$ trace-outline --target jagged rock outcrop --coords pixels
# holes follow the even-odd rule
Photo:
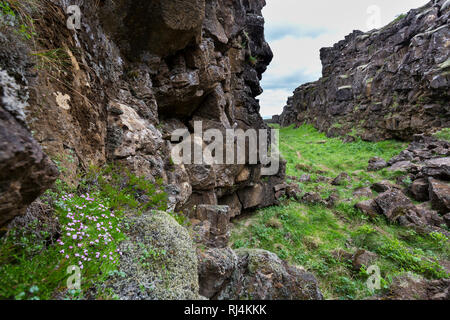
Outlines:
[[[70,5],[79,5],[81,10],[81,29],[73,32],[67,28],[65,10],[69,3],[64,0],[47,0],[45,6],[31,7],[24,6],[30,16],[40,18],[35,21],[36,31],[46,35],[39,38],[34,47],[8,26],[0,32],[0,47],[1,66],[9,75],[23,79],[27,104],[16,117],[25,122],[47,154],[65,169],[61,179],[76,185],[78,175],[91,165],[99,166],[111,161],[124,164],[135,173],[152,181],[162,178],[168,194],[170,210],[182,211],[189,215],[196,204],[217,205],[229,205],[232,198],[234,216],[240,214],[242,209],[254,209],[277,202],[274,187],[284,180],[284,167],[280,168],[279,174],[263,180],[261,176],[261,165],[175,165],[171,160],[170,149],[180,141],[171,141],[171,134],[176,129],[186,129],[193,134],[195,120],[203,122],[203,132],[212,127],[223,132],[227,129],[262,129],[267,128],[259,114],[259,102],[254,98],[262,92],[259,82],[273,55],[264,38],[264,20],[261,13],[265,0],[233,0],[145,1],[111,0],[98,2],[74,1]],[[50,183],[44,183],[33,193],[39,195]],[[16,205],[21,206],[28,204],[28,199],[22,204],[20,199]]]
[[[40,145],[34,140],[24,122],[25,115],[23,110],[26,106],[26,99],[23,95],[22,87],[0,67],[0,227],[11,221],[14,217],[25,214],[27,207],[56,180],[58,173],[56,166],[52,163],[44,153]]]
[[[185,128],[192,137],[197,122],[202,121],[202,132],[214,128],[224,133],[228,129],[267,129],[259,113],[258,95],[262,92],[259,82],[273,55],[264,38],[264,20],[261,13],[265,0],[145,0],[111,0],[92,2],[73,0],[70,5],[80,5],[82,17],[80,30],[72,31],[66,27],[66,0],[46,0],[44,6],[22,7],[25,12],[36,19],[35,28],[42,36],[32,44],[8,26],[0,30],[1,93],[7,92],[20,78],[20,103],[0,106],[0,145],[8,145],[0,151],[2,183],[0,191],[0,225],[21,212],[57,178],[56,167],[42,151],[40,146],[63,169],[60,179],[77,186],[79,174],[92,165],[97,166],[112,162],[124,165],[134,173],[152,182],[161,178],[168,194],[169,210],[182,212],[192,220],[192,235],[164,212],[150,212],[126,218],[128,238],[119,245],[123,250],[118,273],[112,274],[102,286],[120,299],[199,299],[199,285],[195,242],[220,250],[230,250],[236,262],[230,275],[231,287],[224,287],[222,298],[235,299],[239,297],[280,298],[322,298],[315,279],[301,269],[290,266],[271,253],[227,249],[232,218],[238,216],[242,210],[251,210],[273,204],[289,190],[284,183],[285,162],[281,163],[278,174],[262,177],[262,163],[233,165],[174,164],[170,150],[182,141],[172,141],[172,132]],[[270,285],[257,282],[272,275],[274,279]],[[32,131],[37,143],[31,137],[26,127]],[[221,275],[212,274],[217,282]]]
[[[309,123],[330,136],[345,135],[357,135],[368,141],[375,141],[392,138],[410,140],[414,133],[430,133],[436,129],[450,126],[449,88],[450,84],[450,48],[448,44],[450,40],[450,7],[447,0],[433,0],[421,8],[412,10],[383,28],[367,32],[355,31],[331,48],[322,48],[320,53],[323,66],[323,76],[319,81],[302,85],[295,90],[293,97],[289,98],[280,120],[282,126]]]

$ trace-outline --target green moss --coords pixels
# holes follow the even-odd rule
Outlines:
[[[139,216],[128,216],[124,222],[129,226],[128,230],[129,238],[121,243],[122,250],[127,253],[122,259],[118,272],[124,276],[117,274],[113,275],[102,284],[104,290],[110,290],[121,299],[143,299],[150,300],[199,299],[198,290],[197,256],[193,242],[187,230],[179,225],[169,214],[159,211],[145,213]]]
[[[343,124],[337,123],[335,123],[330,127],[333,128],[339,129],[343,127]]]

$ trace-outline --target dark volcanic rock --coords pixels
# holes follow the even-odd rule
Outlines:
[[[204,252],[199,250],[197,254],[198,256],[198,269],[200,289],[199,293],[206,298],[211,299],[217,298],[218,292],[219,294],[223,287],[238,267],[238,259],[236,253],[230,248],[225,248],[223,249],[210,249]]]
[[[369,160],[369,162],[368,171],[378,171],[388,166],[387,162],[383,159],[379,157],[375,157]]]
[[[355,207],[363,212],[372,218],[373,218],[377,217],[380,213],[379,208],[375,200],[371,199],[369,200],[363,201],[356,204]]]
[[[351,182],[351,178],[350,177],[347,173],[344,172],[340,174],[331,182],[331,184],[336,186],[343,185],[343,184]]]
[[[25,214],[27,207],[48,188],[49,188],[56,179],[58,175],[58,171],[56,167],[44,153],[38,143],[32,138],[30,133],[8,112],[0,105],[0,226],[2,226],[16,216]]]
[[[448,228],[449,227],[450,229],[450,213],[447,214],[443,216],[445,217],[443,217],[445,222]]]
[[[375,183],[370,188],[376,192],[382,193],[392,189],[397,189],[399,188],[388,181],[384,180],[383,181]]]
[[[355,271],[359,271],[363,266],[368,267],[370,266],[373,261],[377,259],[377,254],[371,252],[363,249],[360,249],[353,255],[352,260],[352,264]]]
[[[421,178],[422,179],[418,179],[413,182],[410,188],[410,192],[415,200],[420,201],[428,201],[429,199],[429,183],[427,179]]]
[[[195,219],[201,222],[199,226],[194,226],[194,229],[200,229],[204,232],[199,232],[197,242],[201,242],[210,247],[222,248],[227,246],[230,234],[230,221],[231,215],[229,206],[201,205],[197,205]]]
[[[310,193],[306,193],[302,198],[302,201],[312,204],[326,204],[325,200],[323,200],[319,193],[312,192],[308,192]]]
[[[226,249],[213,249],[199,253],[199,263],[200,293],[208,298],[221,300],[238,299],[265,300],[322,300],[323,297],[319,289],[317,281],[313,275],[298,267],[289,265],[274,254],[264,250],[248,249],[240,249],[233,251],[227,247]]]
[[[449,70],[450,66],[448,40],[450,33],[449,21],[450,15],[450,7],[446,0],[432,1],[420,8],[412,10],[403,17],[378,30],[372,30],[366,33],[354,31],[332,47],[321,49],[320,54],[323,67],[321,80],[305,84],[297,88],[289,99],[280,118],[281,126],[297,125],[309,123],[330,136],[340,135],[345,136],[353,131],[364,140],[373,141],[394,138],[412,140],[414,133],[430,133],[437,128],[450,127],[450,116],[449,93],[450,79]]]
[[[450,180],[450,158],[448,157],[446,158],[437,158],[426,161],[423,169],[422,170],[425,175],[437,178],[445,179],[446,180]]]
[[[429,195],[433,208],[438,211],[442,214],[446,214],[450,212],[450,184],[431,178],[429,178],[430,188]]]
[[[358,197],[371,197],[373,194],[372,190],[368,187],[363,187],[365,188],[359,188],[357,189],[353,192],[353,196]]]
[[[174,0],[170,1],[160,0],[136,0],[132,1],[122,0],[113,2],[109,1],[102,11],[102,21],[106,31],[114,35],[115,40],[119,43],[127,42],[126,52],[129,57],[136,58],[147,51],[161,56],[165,56],[176,51],[183,49],[192,42],[199,42],[202,26],[205,16],[205,0]]]
[[[151,182],[162,179],[169,197],[169,209],[189,213],[197,203],[215,205],[228,201],[231,195],[241,203],[233,202],[233,215],[238,215],[241,209],[255,209],[276,203],[277,197],[273,187],[283,182],[285,169],[283,163],[277,174],[266,181],[261,178],[262,163],[247,165],[179,165],[172,162],[170,149],[181,140],[171,141],[171,135],[176,129],[187,130],[192,136],[195,122],[203,121],[202,133],[209,129],[216,129],[223,132],[228,129],[266,129],[267,127],[259,113],[260,106],[256,97],[263,92],[258,82],[274,56],[264,37],[263,0],[246,1],[188,0],[184,1],[132,0],[89,2],[83,3],[81,28],[76,34],[65,28],[67,1],[55,0],[40,8],[37,28],[48,34],[39,44],[43,48],[32,48],[15,36],[14,30],[0,30],[0,67],[15,77],[23,79],[25,90],[19,90],[22,97],[29,95],[29,106],[3,107],[31,129],[49,157],[74,160],[61,162],[61,166],[67,169],[60,179],[74,185],[78,183],[79,176],[89,165],[100,166],[109,162],[118,162]],[[74,52],[67,49],[67,69],[49,78],[44,72],[26,73],[32,65],[27,59],[29,51],[44,51],[49,48],[79,48]],[[206,200],[198,194],[207,194]],[[260,185],[262,193],[256,190]]]
[[[404,195],[401,191],[396,189],[392,189],[385,192],[378,196],[375,200],[381,211],[390,221],[394,222],[400,217],[406,215],[408,211],[414,208],[414,207],[410,199]]]

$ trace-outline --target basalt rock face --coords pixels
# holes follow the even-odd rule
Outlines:
[[[274,187],[284,180],[284,167],[280,167],[279,174],[263,179],[261,172],[262,165],[175,165],[171,160],[171,135],[175,129],[186,129],[192,134],[195,121],[202,121],[204,131],[213,128],[223,132],[227,129],[267,129],[259,113],[259,102],[254,98],[262,92],[259,82],[273,56],[264,38],[264,20],[261,13],[265,0],[172,0],[168,1],[156,0],[139,1],[123,0],[109,0],[97,2],[50,0],[36,12],[30,9],[30,15],[39,15],[35,27],[42,35],[37,43],[39,52],[47,52],[56,48],[62,52],[61,60],[54,64],[42,59],[31,60],[31,45],[8,29],[0,31],[2,67],[10,76],[24,78],[27,104],[16,117],[32,130],[35,138],[49,156],[66,169],[60,178],[71,184],[77,184],[77,176],[91,165],[100,166],[109,162],[119,162],[152,182],[161,177],[169,195],[170,209],[190,214],[195,205],[229,205],[235,217],[242,209],[254,209],[277,202]],[[74,31],[67,29],[65,9],[69,5],[79,5],[81,9],[81,29]],[[50,184],[44,183],[33,190],[37,196]],[[1,159],[0,165],[11,166]],[[34,67],[34,72],[23,72]]]
[[[293,96],[288,101],[280,120],[283,127],[295,124],[309,123],[330,136],[356,134],[365,140],[374,141],[392,138],[408,140],[416,133],[429,133],[436,129],[450,126],[449,88],[450,84],[450,27],[448,22],[450,17],[450,6],[447,0],[434,0],[423,7],[412,10],[405,16],[399,18],[383,28],[365,33],[356,30],[331,48],[323,48],[320,53],[323,66],[323,77],[317,82],[305,84],[296,89]]]
[[[0,67],[0,228],[10,221],[15,217],[24,215],[28,206],[57,179],[58,172],[57,168],[44,153],[41,147],[33,138],[25,123],[26,92],[23,90],[23,86],[2,69],[9,61],[3,60]]]

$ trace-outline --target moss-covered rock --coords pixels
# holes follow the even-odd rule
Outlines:
[[[319,289],[317,281],[313,275],[296,266],[289,265],[273,253],[264,250],[254,249],[240,249],[233,251],[229,249],[212,249],[205,253],[200,254],[200,280],[201,292],[210,298],[222,300],[239,300],[243,299],[256,300],[320,300],[324,298]]]
[[[124,222],[124,227],[129,238],[121,243],[120,248],[123,253],[120,263],[119,272],[109,278],[103,287],[121,300],[175,300],[200,299],[198,284],[197,265],[197,258],[192,240],[186,229],[181,226],[169,215],[163,212],[152,211],[139,216],[128,217]]]

